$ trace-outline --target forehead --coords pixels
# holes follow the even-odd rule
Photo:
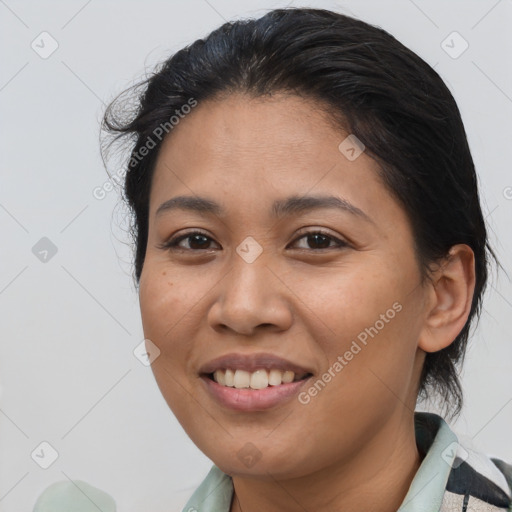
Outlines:
[[[291,162],[300,158],[313,158],[319,142],[324,140],[324,145],[335,143],[343,134],[342,130],[334,125],[316,102],[296,96],[280,94],[270,97],[254,98],[240,94],[234,94],[229,96],[200,103],[191,113],[185,116],[164,141],[162,149],[162,153],[176,149],[190,153],[201,150],[199,154],[189,155],[199,158],[203,155],[223,161],[226,168],[236,165],[231,159],[244,160],[256,157],[265,163],[276,157]]]
[[[155,168],[151,193],[151,215],[155,214],[158,207],[173,196],[183,195],[216,196],[219,203],[244,205],[246,209],[269,209],[278,197],[303,196],[310,193],[324,195],[334,193],[369,213],[373,210],[376,216],[376,202],[393,201],[377,175],[378,166],[375,161],[363,152],[353,160],[348,159],[339,148],[349,134],[333,123],[315,101],[296,96],[284,95],[254,99],[244,95],[232,95],[223,99],[201,103],[176,126],[163,142]]]

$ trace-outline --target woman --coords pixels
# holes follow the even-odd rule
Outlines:
[[[183,511],[215,512],[370,510],[387,511],[511,510],[512,465],[465,449],[440,415],[415,412],[416,401],[433,395],[442,398],[447,416],[456,417],[463,403],[456,365],[463,357],[471,324],[479,316],[489,257],[495,257],[488,243],[473,163],[458,107],[436,71],[384,30],[326,9],[275,9],[259,19],[228,23],[172,56],[144,83],[135,112],[127,120],[122,96],[106,110],[104,128],[116,137],[134,141],[123,190],[134,217],[135,267],[146,346],[157,383],[167,403],[193,442],[214,462],[211,471],[187,503]]]

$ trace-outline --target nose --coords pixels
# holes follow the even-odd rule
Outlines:
[[[273,332],[277,332],[289,329],[293,319],[290,298],[291,292],[279,277],[279,273],[275,269],[271,269],[264,258],[260,257],[251,263],[244,261],[238,254],[234,254],[231,270],[220,282],[217,288],[217,298],[212,304],[207,316],[209,325],[214,329],[225,334],[228,331],[248,336],[255,335],[257,330],[266,329]]]

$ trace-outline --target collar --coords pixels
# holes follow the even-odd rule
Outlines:
[[[459,445],[457,437],[443,419],[436,414],[416,411],[414,415],[416,442],[419,449],[426,454],[418,470],[400,507],[398,512],[431,512],[440,510],[446,486]],[[213,465],[206,477],[195,491],[185,506],[182,512],[229,512],[233,493],[233,487],[232,478]]]

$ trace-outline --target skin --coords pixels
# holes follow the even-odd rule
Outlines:
[[[423,458],[415,445],[414,412],[421,369],[426,353],[440,350],[451,343],[467,321],[474,287],[474,256],[467,245],[453,246],[448,259],[433,269],[431,279],[422,286],[408,216],[378,178],[377,165],[365,152],[351,162],[337,148],[348,134],[331,124],[312,99],[280,94],[258,100],[239,94],[199,104],[168,136],[161,147],[151,188],[147,253],[140,281],[140,302],[144,334],[162,351],[151,367],[163,396],[190,438],[218,467],[233,478],[235,494],[230,511],[343,511],[364,510],[395,511],[402,502]],[[312,369],[316,379],[347,351],[359,333],[376,322],[396,302],[403,307],[306,406],[294,398],[282,406],[265,411],[239,412],[217,405],[198,376],[199,367],[214,358],[232,352],[245,353],[270,352]],[[314,210],[275,220],[269,212],[273,201],[290,195],[337,194],[365,212],[372,221],[335,209]],[[178,195],[204,196],[219,202],[227,211],[223,216],[174,209],[156,217],[158,205]],[[264,250],[254,262],[248,264],[235,250],[248,235],[254,238]],[[205,232],[209,239],[186,238],[180,242],[181,251],[160,248],[169,238],[191,232],[193,227]],[[262,456],[254,465],[248,468],[236,454],[250,441]],[[332,239],[304,238],[304,232],[315,232],[321,227]],[[336,239],[348,243],[338,248]]]

